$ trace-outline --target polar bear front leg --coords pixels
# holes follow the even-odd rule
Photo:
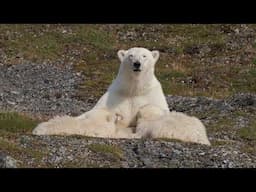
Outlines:
[[[77,132],[78,127],[79,127],[78,123],[79,123],[74,117],[66,116],[61,116],[63,117],[58,116],[46,122],[43,122],[38,125],[33,131],[32,134],[37,135],[69,135]]]

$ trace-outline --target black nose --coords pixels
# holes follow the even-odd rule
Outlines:
[[[132,65],[136,68],[138,68],[142,65],[138,62],[136,62]]]

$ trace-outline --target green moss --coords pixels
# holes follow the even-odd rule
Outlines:
[[[250,143],[252,144],[247,144],[241,147],[240,150],[245,153],[248,153],[252,155],[255,155],[256,151],[255,143]]]
[[[256,140],[256,120],[254,119],[252,119],[249,123],[249,125],[240,129],[238,132],[238,134],[241,138],[249,140]]]
[[[153,140],[159,141],[172,142],[177,142],[181,143],[185,142],[177,139],[166,138],[165,137],[161,138],[157,138]]]
[[[211,131],[226,131],[232,129],[235,124],[235,122],[232,118],[228,117],[222,117],[224,118],[219,118],[217,121],[212,123],[213,124],[208,125],[208,130]]]
[[[93,96],[98,98],[104,94],[109,86],[115,78],[117,74],[119,65],[117,64],[117,60],[113,61],[114,60],[109,60],[104,63],[100,64],[95,63],[93,62],[85,66],[84,67],[84,73],[86,78],[84,82],[79,86],[80,90],[80,91],[88,93],[86,94],[92,96]],[[76,66],[76,68],[81,68],[80,66]]]
[[[117,146],[113,145],[101,144],[92,144],[88,146],[89,149],[94,152],[99,153],[105,153],[115,155],[113,156],[119,159],[123,158],[123,153],[122,149]]]
[[[203,111],[199,111],[192,114],[191,115],[195,116],[200,119],[204,119],[208,117],[218,117],[220,112],[219,110],[215,109],[209,109],[211,110]]]
[[[66,161],[61,163],[61,167],[66,168],[100,168],[100,166],[96,163],[86,163],[82,162],[85,160],[81,159],[77,159],[74,161]]]
[[[253,68],[249,70],[249,74],[253,77],[256,77],[256,69],[254,68]]]
[[[0,132],[6,131],[4,132],[20,133],[31,132],[33,128],[37,127],[36,126],[39,122],[27,116],[13,112],[0,112]]]
[[[254,58],[252,62],[252,64],[256,65],[256,58]]]
[[[230,141],[226,140],[213,140],[212,142],[211,140],[211,145],[214,146],[221,146],[225,145],[230,144]]]
[[[232,84],[231,89],[233,93],[240,92],[250,92],[254,93],[256,92],[256,88],[255,84],[256,80],[256,69],[249,67],[251,68],[241,70],[241,71],[237,76],[237,78],[232,78],[231,80]]]
[[[82,49],[84,45],[99,51],[112,49],[114,43],[113,38],[110,33],[101,30],[93,25],[68,25],[64,26],[60,25],[25,25],[21,24],[19,25],[0,25],[0,33],[4,35],[3,41],[1,41],[1,45],[6,49],[5,53],[10,57],[14,57],[18,54],[22,55],[26,59],[34,61],[51,60],[55,60],[61,57],[66,56],[66,52],[74,49]],[[68,28],[73,32],[69,33],[63,33],[64,27]]]
[[[163,81],[167,81],[173,78],[185,77],[185,74],[182,72],[173,70],[171,71],[165,71],[156,73],[156,74],[159,78],[159,79]]]
[[[112,34],[105,31],[100,28],[100,26],[96,25],[71,25],[72,29],[74,32],[68,39],[69,42],[76,42],[90,45],[97,49],[106,50],[112,49],[114,42],[114,40]]]
[[[248,117],[248,112],[240,110],[237,110],[232,113],[235,117],[235,118],[238,117]]]
[[[12,143],[5,139],[0,137],[0,146],[1,150],[6,151],[12,153],[21,153],[22,151],[22,149],[18,146],[13,143]]]

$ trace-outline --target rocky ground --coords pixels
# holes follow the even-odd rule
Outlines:
[[[60,67],[50,64],[44,64],[24,63],[26,64],[14,65],[0,65],[0,109],[11,110],[26,113],[39,115],[43,117],[47,116],[51,116],[57,113],[61,115],[62,114],[76,115],[87,111],[89,105],[75,98],[76,94],[77,83],[81,82],[82,80],[81,74],[72,71],[72,67],[68,65]]]
[[[30,131],[23,133],[13,133],[3,132],[0,136],[0,167],[128,167],[159,168],[165,167],[174,168],[191,168],[198,167],[202,168],[217,167],[223,168],[240,167],[256,167],[255,131],[256,127],[255,119],[256,111],[256,95],[252,94],[244,94],[240,93],[224,99],[215,99],[204,97],[196,97],[166,96],[170,109],[187,113],[198,117],[203,121],[206,126],[209,138],[212,144],[210,147],[201,145],[163,139],[154,140],[150,139],[137,140],[93,138],[77,136],[64,137],[60,136],[32,136]],[[39,65],[31,63],[25,63],[17,65],[0,65],[0,106],[1,110],[15,111],[24,113],[40,119],[47,119],[57,114],[63,114],[78,115],[88,110],[94,105],[98,98],[85,102],[76,97],[77,85],[82,80],[84,76],[72,70],[72,66],[57,66],[49,64],[45,64]]]

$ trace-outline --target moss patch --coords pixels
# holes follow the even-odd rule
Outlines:
[[[212,142],[211,140],[211,145],[214,146],[221,146],[230,144],[231,142],[227,140],[213,140]]]
[[[31,132],[33,128],[35,128],[38,123],[39,123],[38,121],[27,116],[16,112],[0,112],[0,132],[5,132],[18,133],[22,133]]]
[[[256,120],[254,119],[253,119],[248,123],[250,124],[246,127],[241,128],[238,132],[238,134],[241,138],[249,140],[256,140]]]
[[[226,131],[230,130],[234,127],[235,123],[235,122],[232,118],[228,117],[223,117],[219,118],[216,122],[214,122],[211,124],[207,126],[207,130],[210,132],[221,131]]]
[[[123,158],[123,151],[118,147],[114,145],[100,144],[92,144],[88,146],[89,149],[94,152],[99,153],[104,153],[111,154],[115,157],[119,159]]]

